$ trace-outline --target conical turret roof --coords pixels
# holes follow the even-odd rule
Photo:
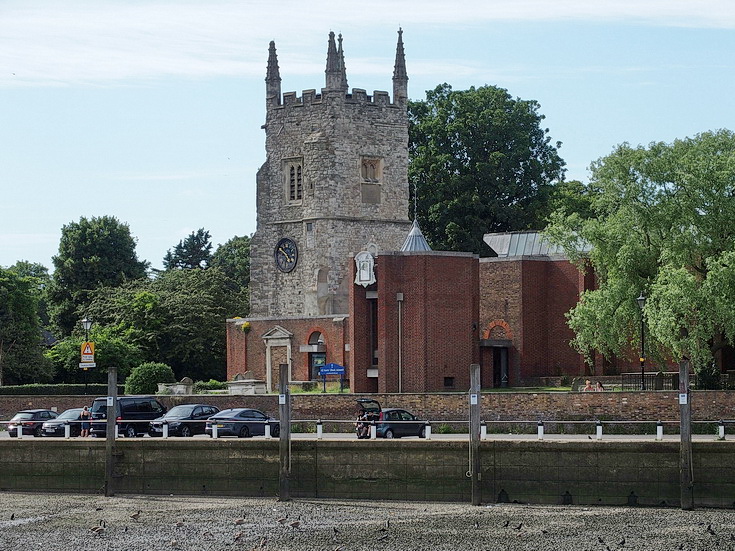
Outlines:
[[[400,250],[403,252],[410,251],[431,251],[431,248],[423,235],[416,219],[414,219],[411,229]]]

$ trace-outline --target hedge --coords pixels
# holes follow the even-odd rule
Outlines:
[[[85,384],[26,384],[20,385],[0,386],[0,395],[85,395]],[[107,384],[91,383],[86,386],[86,395],[107,396]],[[124,385],[118,385],[118,395],[124,394]]]

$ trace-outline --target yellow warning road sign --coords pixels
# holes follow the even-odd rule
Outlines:
[[[94,354],[94,348],[95,342],[83,342],[81,346],[81,363],[95,363]]]

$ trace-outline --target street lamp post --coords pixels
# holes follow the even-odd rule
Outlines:
[[[89,342],[88,335],[90,329],[92,325],[92,321],[85,316],[85,318],[81,320],[81,324],[85,331],[85,343]],[[88,367],[83,368],[85,391],[84,389],[84,394],[87,395],[87,375]]]
[[[643,311],[645,306],[646,300],[645,294],[642,291],[640,295],[636,300],[640,310],[641,310],[641,319],[640,323],[641,335],[641,350],[640,357],[641,379],[642,390],[646,390],[645,383],[645,341],[644,322],[644,318]]]

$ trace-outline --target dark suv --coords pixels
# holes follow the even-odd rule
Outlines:
[[[162,416],[166,411],[166,409],[156,398],[149,396],[123,396],[117,398],[116,412],[117,426],[118,433],[130,438],[147,433],[150,421]],[[94,436],[106,437],[106,427],[107,397],[99,397],[94,400],[91,410],[91,416],[92,420],[90,433]]]

